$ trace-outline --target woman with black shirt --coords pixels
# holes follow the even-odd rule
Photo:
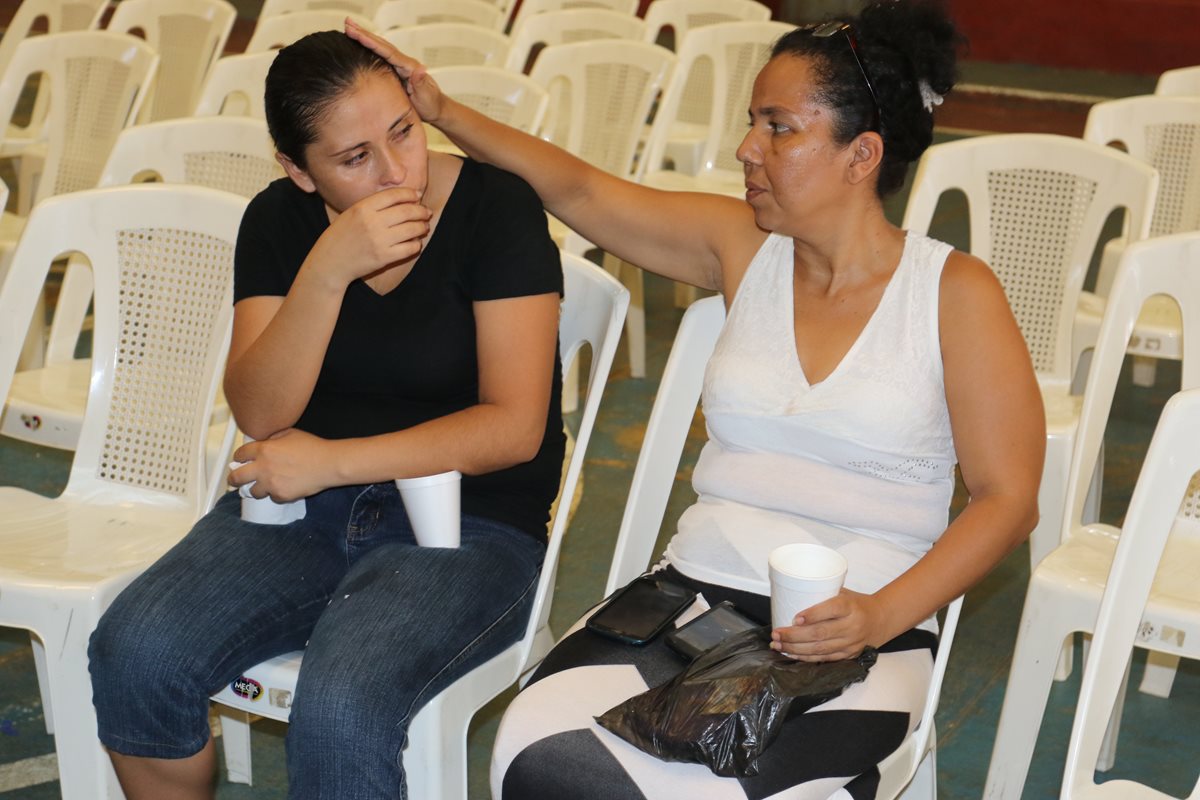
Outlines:
[[[287,177],[270,185],[247,206],[236,250],[234,331],[225,380],[226,395],[241,429],[256,440],[238,449],[230,483],[277,501],[306,499],[306,517],[279,527],[242,521],[236,492],[227,494],[187,537],[118,597],[93,635],[90,657],[100,734],[129,798],[210,797],[215,756],[207,722],[208,697],[247,668],[274,655],[306,647],[287,739],[289,796],[307,798],[405,797],[401,755],[410,718],[435,693],[518,638],[524,630],[543,554],[548,509],[556,493],[563,452],[557,334],[562,275],[539,200],[522,180],[495,168],[427,151],[420,119],[390,65],[340,32],[324,32],[280,50],[267,79],[267,120]],[[461,547],[418,548],[393,480],[450,471],[463,472]]]

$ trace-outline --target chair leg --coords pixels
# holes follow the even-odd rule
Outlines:
[[[1096,771],[1107,772],[1114,766],[1119,733],[1120,723],[1122,718],[1130,674],[1130,662],[1127,661],[1125,672],[1121,684],[1101,745],[1096,767]]]
[[[97,721],[92,701],[91,685],[86,652],[87,639],[95,625],[85,620],[81,609],[75,608],[73,614],[62,614],[64,622],[60,630],[50,630],[44,637],[46,661],[46,673],[51,699],[51,708],[55,709],[54,729],[62,796],[64,800],[115,800],[123,796],[110,761],[97,738]],[[73,616],[73,625],[65,623]]]
[[[630,301],[625,322],[625,329],[629,350],[630,375],[635,378],[644,378],[646,374],[644,276],[642,270],[605,252],[603,259],[603,268],[623,283],[630,292]]]
[[[437,798],[441,800],[467,800],[467,788],[466,733],[472,713],[454,713],[459,710],[447,706],[454,701],[443,692],[430,700],[413,718],[408,730],[407,743],[403,758],[409,798]]]
[[[1054,670],[1065,636],[1061,628],[1046,630],[1047,617],[1053,615],[1053,609],[1044,608],[1054,602],[1048,598],[1044,600],[1035,593],[1036,585],[1031,583],[1014,652],[984,792],[985,800],[1019,800],[1026,779],[1053,678]]]
[[[252,785],[252,757],[251,748],[250,715],[246,712],[229,708],[225,706],[218,706],[222,737],[222,746],[229,783]]]
[[[54,733],[52,701],[47,670],[45,647],[40,639],[35,635],[31,634],[30,639],[33,654],[40,697],[43,709],[44,723],[48,734],[53,735]]]
[[[1172,688],[1180,658],[1174,655],[1155,651],[1148,651],[1145,669],[1139,688],[1139,692],[1162,698],[1169,698]]]

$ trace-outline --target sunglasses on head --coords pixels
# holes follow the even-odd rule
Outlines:
[[[857,41],[852,31],[852,26],[848,23],[837,21],[831,21],[810,27],[810,35],[817,38],[828,38],[839,34],[843,34],[874,104],[874,118],[871,130],[879,131],[880,126],[880,105],[878,99],[858,53]]]

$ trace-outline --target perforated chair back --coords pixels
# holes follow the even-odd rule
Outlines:
[[[0,39],[0,76],[5,72],[18,44],[30,36],[34,26],[40,20],[48,33],[93,29],[97,27],[108,4],[107,0],[22,0]]]
[[[511,30],[515,32],[523,20],[528,17],[547,12],[573,9],[594,8],[606,9],[632,16],[636,15],[639,0],[523,0],[516,10],[511,21]]]
[[[262,52],[225,56],[216,61],[201,91],[194,112],[194,116],[224,115],[247,116],[265,120],[264,97],[266,75],[275,57],[274,49]]]
[[[260,19],[267,17],[312,11],[327,11],[336,12],[344,15],[348,13],[370,18],[374,14],[382,0],[265,0],[259,14]]]
[[[778,21],[716,23],[691,30],[678,47],[678,64],[667,88],[648,143],[644,169],[655,170],[663,163],[670,142],[680,123],[694,130],[703,143],[697,161],[701,169],[742,172],[742,167],[736,158],[736,150],[745,136],[746,116],[755,77],[768,59],[771,47],[779,37],[795,27]]]
[[[373,18],[376,29],[383,31],[391,28],[436,23],[453,23],[470,24],[501,31],[506,21],[505,13],[497,5],[481,0],[388,0],[380,5]]]
[[[1165,71],[1160,75],[1156,85],[1155,94],[1163,96],[1200,96],[1200,65]]]
[[[10,122],[27,78],[40,72],[51,89],[47,118],[48,146],[45,164],[34,199],[35,203],[52,195],[95,187],[104,163],[119,132],[136,117],[158,62],[158,55],[143,41],[131,36],[100,31],[85,31],[43,35],[27,39],[18,46],[7,71],[0,78],[0,131]]]
[[[226,350],[232,309],[233,248],[246,199],[201,187],[152,185],[90,190],[47,199],[33,209],[0,293],[0,395],[7,396],[16,357],[50,263],[70,253],[81,253],[90,262],[96,291],[91,380],[81,433],[64,496],[96,503],[121,503],[135,494],[139,502],[187,508],[200,515],[207,501],[204,444]]]
[[[536,134],[540,131],[548,105],[548,95],[545,88],[527,76],[497,67],[481,66],[432,67],[429,72],[444,92],[461,103],[493,119],[527,133]]]
[[[642,39],[645,27],[641,19],[628,14],[600,8],[583,8],[546,12],[524,17],[511,34],[512,43],[507,64],[507,69],[520,72],[524,71],[536,47],[559,44],[606,39]]]
[[[343,31],[345,18],[350,17],[368,30],[374,29],[368,16],[329,8],[325,10],[307,10],[271,16],[260,16],[246,47],[245,53],[259,53],[280,49],[311,33],[329,30]]]
[[[99,180],[99,187],[111,187],[152,180],[168,183],[200,186],[235,193],[249,200],[283,172],[274,158],[274,149],[263,121],[229,116],[171,120],[127,128],[119,135]],[[91,270],[72,259],[63,278],[47,342],[46,363],[69,362],[73,357],[92,296]]]
[[[646,41],[658,44],[666,29],[672,30],[675,52],[679,51],[682,41],[692,29],[722,22],[749,21],[754,22],[770,20],[771,9],[755,0],[653,0],[647,8],[644,16]]]
[[[542,136],[601,169],[626,178],[633,175],[638,138],[652,106],[674,63],[674,55],[664,48],[638,41],[622,40],[604,40],[548,46],[539,54],[530,76],[550,93],[550,106]]]
[[[502,67],[508,56],[510,45],[508,37],[498,31],[480,26],[460,23],[433,23],[383,31],[381,35],[405,53],[415,58],[428,67],[459,66],[489,66]]]
[[[1148,95],[1096,103],[1090,110],[1083,139],[1102,145],[1121,143],[1129,154],[1155,168],[1159,174],[1159,186],[1150,228],[1150,237],[1200,229],[1200,97],[1164,97]]]
[[[118,4],[107,29],[118,33],[132,33],[140,31],[146,41],[160,56],[159,67],[149,96],[139,116],[141,123],[190,116],[196,103],[200,91],[215,61],[221,55],[237,15],[236,9],[225,0],[124,0]]]
[[[1072,325],[1084,279],[1104,223],[1115,209],[1126,209],[1125,236],[1134,241],[1148,235],[1158,178],[1154,170],[1126,153],[1069,137],[1038,134],[1006,134],[971,138],[930,147],[919,162],[903,223],[905,229],[927,233],[939,198],[947,190],[960,189],[968,200],[971,252],[988,263],[999,278],[1030,351],[1040,382],[1069,386],[1072,377],[1071,348]]]

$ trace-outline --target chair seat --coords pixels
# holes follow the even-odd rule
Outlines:
[[[1182,359],[1182,322],[1178,305],[1166,297],[1156,296],[1148,299],[1137,320],[1127,353],[1131,355],[1178,360]],[[1105,305],[1104,299],[1090,292],[1082,292],[1074,325],[1074,334],[1081,342],[1095,343]]]
[[[1200,640],[1200,625],[1195,612],[1195,577],[1200,574],[1200,540],[1173,532],[1157,571],[1136,642],[1164,652],[1185,655],[1189,652],[1181,646],[1186,642]],[[1075,529],[1069,539],[1044,559],[1032,577],[1040,591],[1051,593],[1064,599],[1052,605],[1060,615],[1068,607],[1079,608],[1090,617],[1083,628],[1089,630],[1094,626],[1095,610],[1105,589],[1120,533],[1119,529],[1105,525],[1095,524]]]
[[[145,493],[114,484],[100,505],[101,497],[87,498],[86,504],[63,498],[49,498],[17,488],[0,488],[0,506],[5,509],[0,525],[0,584],[5,588],[0,600],[0,624],[10,624],[6,618],[26,597],[43,603],[48,590],[90,589],[98,584],[139,572],[173,546],[190,528],[195,514],[181,502],[155,506],[147,503]],[[136,503],[122,501],[136,495]]]

